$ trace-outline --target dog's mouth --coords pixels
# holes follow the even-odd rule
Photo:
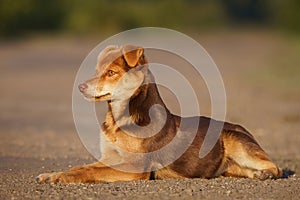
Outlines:
[[[103,101],[110,100],[110,95],[111,97],[110,93],[108,93],[101,95],[94,96],[90,94],[86,93],[83,93],[84,97],[89,101]]]
[[[97,100],[105,99],[110,98],[110,93],[108,93],[106,94],[93,97]]]

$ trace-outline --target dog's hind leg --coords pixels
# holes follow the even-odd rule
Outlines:
[[[275,165],[269,158],[268,156],[257,143],[254,138],[242,133],[233,131],[225,131],[222,136],[225,153],[225,160],[223,170],[225,176],[234,176],[243,177],[256,178],[262,180],[273,178],[280,178],[282,175],[282,170]]]

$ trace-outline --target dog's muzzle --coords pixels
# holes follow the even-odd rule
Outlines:
[[[80,84],[79,83],[78,87],[81,93],[82,92],[83,93],[88,87],[88,85],[84,83]]]

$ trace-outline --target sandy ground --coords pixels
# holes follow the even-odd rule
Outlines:
[[[206,49],[218,65],[223,77],[227,94],[227,120],[242,124],[250,130],[276,163],[285,170],[286,178],[275,180],[260,181],[247,179],[226,178],[222,177],[209,180],[202,179],[186,180],[140,181],[116,183],[65,185],[37,184],[34,179],[39,173],[53,171],[64,170],[72,166],[94,162],[93,158],[84,148],[76,132],[72,116],[72,89],[76,73],[83,59],[100,40],[96,39],[37,38],[11,42],[0,42],[0,92],[0,199],[127,199],[131,198],[140,199],[271,199],[300,199],[300,179],[298,174],[300,169],[300,72],[299,63],[300,42],[295,39],[287,39],[283,35],[262,31],[240,31],[198,35],[193,35]],[[209,98],[204,96],[202,113],[209,116]]]

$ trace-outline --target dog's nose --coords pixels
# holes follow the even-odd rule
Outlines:
[[[88,86],[88,85],[84,83],[80,84],[79,83],[78,87],[80,91],[81,92],[82,92],[89,87]]]

